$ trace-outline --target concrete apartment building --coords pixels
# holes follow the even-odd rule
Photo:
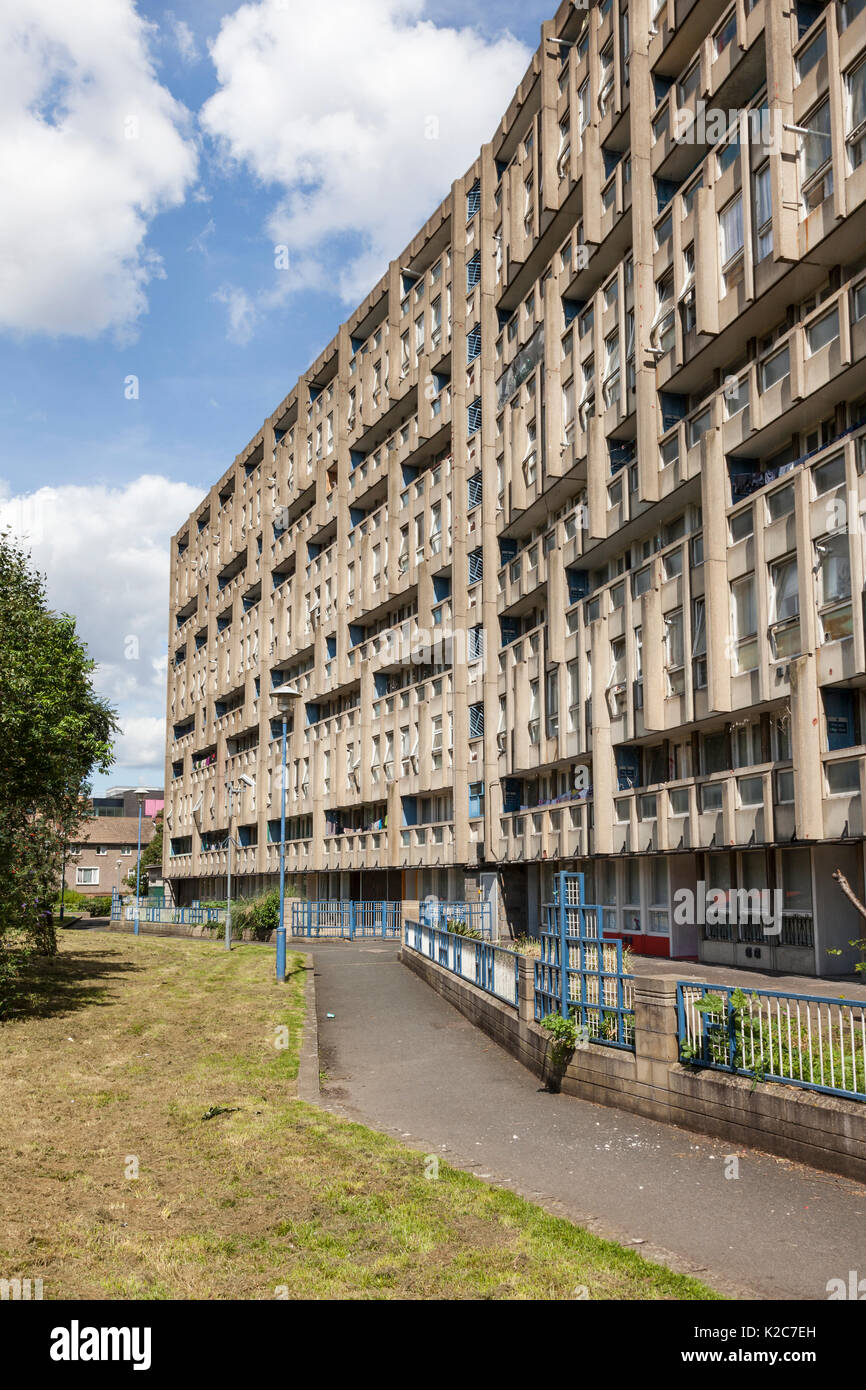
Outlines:
[[[287,869],[308,897],[470,897],[498,886],[501,924],[534,931],[557,868],[583,869],[589,900],[604,904],[605,930],[647,953],[821,974],[851,971],[860,921],[830,875],[840,868],[862,896],[866,779],[863,512],[866,508],[866,1],[825,5],[784,0],[607,0],[586,10],[562,3],[490,143],[172,540],[165,873],[179,902],[225,892],[228,781],[255,779],[232,803],[241,893],[275,884],[280,840],[280,728],[272,695],[286,682],[298,690],[288,743]],[[779,891],[782,929],[769,936],[758,921],[704,922],[701,887]],[[699,905],[677,910],[684,888]]]

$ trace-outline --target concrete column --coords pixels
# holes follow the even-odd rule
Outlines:
[[[519,965],[518,998],[518,1012],[521,1022],[531,1022],[534,1018],[534,958],[525,956],[520,958]]]
[[[676,992],[677,980],[667,976],[638,976],[634,982],[635,1044],[637,1078],[640,1083],[656,1087],[663,1095],[667,1095],[670,1066],[678,1059]],[[665,1105],[660,1095],[655,1098],[656,1104]]]
[[[795,827],[798,840],[819,840],[823,834],[823,781],[819,739],[820,721],[820,698],[817,679],[817,667],[814,652],[792,660],[790,668],[791,708],[791,733],[795,794]]]

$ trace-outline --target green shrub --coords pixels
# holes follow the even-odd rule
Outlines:
[[[90,898],[74,890],[67,888],[63,897],[64,915],[75,915],[88,910]],[[61,899],[58,892],[54,905],[55,914],[59,914]]]
[[[477,930],[469,926],[466,922],[461,919],[448,919],[446,922],[446,930],[448,933],[471,939],[482,939],[481,933]]]
[[[268,940],[271,933],[279,926],[279,889],[274,889],[260,897],[240,900],[232,905],[232,934],[239,937],[247,931],[254,940]]]
[[[87,905],[84,910],[89,911],[89,915],[93,917],[109,917],[111,908],[111,897],[107,895],[105,896],[93,897],[87,900]]]

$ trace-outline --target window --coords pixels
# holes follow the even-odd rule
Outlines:
[[[720,812],[723,808],[723,785],[720,781],[703,784],[700,788],[700,807],[702,812]]]
[[[754,574],[735,581],[731,584],[733,641],[736,670],[738,674],[753,670],[757,667],[758,661],[757,626],[757,615]]]
[[[866,0],[843,0],[839,8],[840,17],[839,22],[840,30],[844,31],[862,11],[866,4]]]
[[[739,380],[726,384],[723,395],[726,418],[731,418],[740,412],[748,406],[750,397],[749,384],[749,378],[745,377]]]
[[[578,661],[572,661],[567,668],[568,698],[568,732],[576,732],[579,728],[579,719],[581,704],[581,699],[579,677],[579,665]]]
[[[609,406],[619,400],[620,390],[619,368],[620,364],[619,347],[619,332],[614,332],[605,341],[605,350],[606,356],[604,390],[605,405]]]
[[[770,566],[771,596],[770,608],[771,638],[774,660],[786,660],[800,654],[799,594],[796,558],[791,557]]]
[[[825,99],[800,123],[807,133],[798,135],[802,215],[806,216],[823,202],[833,192],[831,132],[829,99]]]
[[[669,930],[669,902],[668,863],[664,856],[655,856],[649,859],[647,866],[647,894],[649,902],[649,919],[648,928],[651,933],[667,934]]]
[[[615,639],[610,643],[611,651],[611,667],[607,693],[611,718],[618,718],[625,713],[626,705],[626,641],[624,637]]]
[[[737,195],[719,214],[720,245],[721,261],[723,271],[738,257],[742,254],[744,243],[742,211],[742,195]]]
[[[719,144],[717,148],[717,169],[719,179],[726,170],[733,164],[739,155],[740,149],[736,123]]]
[[[755,258],[759,262],[773,253],[772,205],[770,175],[770,166],[768,161],[753,176],[753,195],[755,226]]]
[[[856,168],[861,164],[866,154],[866,62],[861,62],[857,67],[847,74],[846,81],[847,107],[847,134],[846,139],[850,168]]]
[[[674,696],[683,694],[685,687],[683,610],[679,609],[665,617],[665,654],[668,683],[668,695]]]
[[[686,816],[689,812],[689,792],[688,788],[675,788],[668,792],[671,816]]]
[[[677,432],[669,439],[660,443],[660,460],[662,468],[678,462],[679,457],[679,436]]]
[[[534,745],[539,742],[540,722],[539,681],[535,680],[530,682],[529,687],[530,698],[528,723],[530,743]]]
[[[600,56],[600,88],[598,98],[599,113],[602,117],[606,114],[608,101],[613,91],[614,80],[613,74],[614,45],[612,37],[602,50]]]
[[[691,418],[688,423],[689,448],[698,443],[700,437],[712,427],[713,421],[712,407],[710,405]]]
[[[692,65],[681,79],[679,85],[680,106],[684,104],[692,94],[699,89],[701,77],[701,66],[699,58]]]
[[[664,577],[667,580],[674,578],[682,574],[682,548],[679,547],[665,554],[662,561]]]
[[[76,868],[76,884],[80,886],[94,886],[99,884],[99,868],[79,867]]]
[[[833,310],[814,321],[807,327],[806,336],[809,353],[813,354],[839,337],[839,318],[838,309],[834,308]]]
[[[848,533],[843,531],[815,541],[818,576],[818,605],[824,643],[852,636],[853,631],[853,620],[851,598],[851,575]]]
[[[715,56],[720,56],[736,36],[736,10],[733,10],[728,16],[713,36],[713,44]]]
[[[561,179],[568,171],[568,163],[571,149],[570,140],[570,112],[568,112],[559,124],[560,140],[557,162],[557,171]]]
[[[637,598],[651,588],[652,582],[651,568],[647,566],[642,569],[635,572],[632,578],[632,594],[633,598]]]
[[[815,495],[819,496],[845,483],[845,462],[843,454],[838,454],[824,463],[815,467],[813,471],[813,476],[815,488]]]
[[[789,804],[794,802],[794,780],[793,771],[789,770],[776,771],[775,778],[775,799],[778,804]]]
[[[579,148],[582,148],[582,134],[589,124],[590,120],[590,83],[588,77],[581,85],[578,92],[578,110],[579,120],[578,124],[579,138]]]
[[[695,598],[692,603],[692,643],[693,665],[693,684],[695,689],[705,689],[707,685],[707,646],[705,600],[701,598]]]
[[[826,765],[828,795],[859,794],[860,788],[859,764],[855,761],[845,761],[843,762],[831,762]]]
[[[824,26],[800,53],[797,58],[797,65],[798,77],[800,81],[827,55],[827,37],[826,26]]]
[[[761,751],[760,723],[754,722],[743,722],[732,725],[731,730],[731,763],[733,768],[751,767],[763,761]]]
[[[558,668],[548,672],[546,687],[546,707],[547,737],[556,739],[559,729],[558,717],[559,707],[559,691]]]
[[[754,516],[752,507],[748,507],[744,510],[733,515],[729,518],[729,531],[731,544],[735,544],[754,535]]]
[[[770,729],[771,741],[771,751],[773,761],[782,762],[790,761],[792,757],[790,725],[790,718],[785,714],[773,716]]]
[[[763,779],[758,776],[737,779],[737,787],[740,805],[743,808],[763,806]]]
[[[761,365],[761,391],[766,391],[790,374],[790,355],[787,343],[784,348],[764,360]]]
[[[776,521],[794,512],[795,506],[795,493],[793,484],[789,484],[768,495],[767,500],[768,517],[770,522]]]

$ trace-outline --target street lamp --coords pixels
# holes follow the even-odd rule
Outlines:
[[[281,765],[281,811],[279,919],[276,943],[276,977],[278,982],[284,983],[286,978],[285,882],[285,830],[286,808],[287,758],[287,721],[289,712],[300,697],[300,691],[292,685],[285,685],[277,690],[274,695],[274,700],[282,722]]]
[[[231,951],[231,891],[232,869],[232,850],[234,842],[231,832],[232,824],[232,810],[233,798],[236,794],[240,798],[243,792],[243,785],[253,789],[255,782],[248,774],[242,774],[239,780],[240,784],[236,787],[230,782],[226,783],[228,803],[228,826],[227,849],[228,853],[227,870],[227,899],[225,933],[225,949]]]
[[[147,792],[146,788],[139,787],[136,791],[138,806],[138,839],[136,885],[136,900],[134,916],[134,934],[139,935],[140,919],[140,882],[141,860],[141,839],[143,806]]]

